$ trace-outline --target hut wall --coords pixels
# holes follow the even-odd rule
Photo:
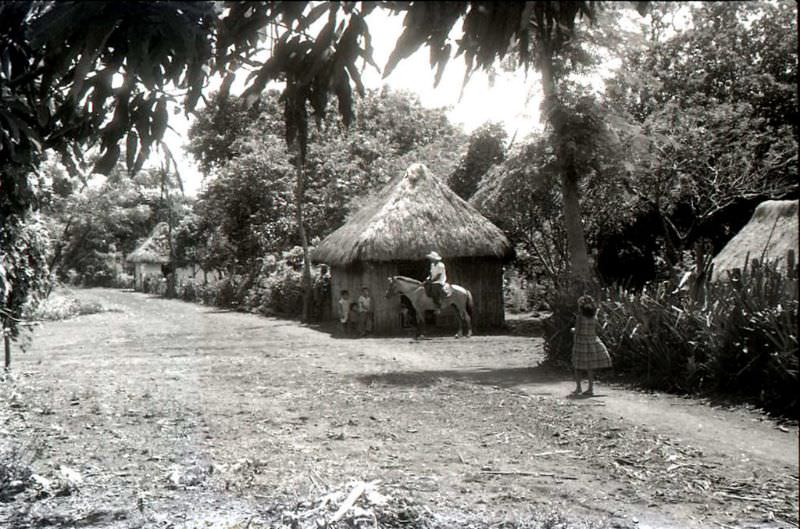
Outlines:
[[[447,266],[448,282],[460,285],[472,292],[475,310],[473,325],[475,329],[489,329],[501,327],[505,324],[502,276],[502,263],[498,258],[476,257],[474,258],[463,258],[449,261],[445,260]]]
[[[335,267],[331,269],[331,312],[333,319],[338,318],[338,300],[342,289],[349,290],[351,301],[357,301],[362,286],[366,286],[370,289],[375,311],[375,332],[382,335],[399,334],[403,333],[401,314],[401,305],[399,296],[386,300],[385,295],[388,284],[387,277],[394,275],[405,275],[423,280],[429,267],[425,261],[415,262],[372,262],[360,263],[347,267]],[[502,263],[497,258],[464,258],[446,261],[449,282],[463,286],[472,292],[475,308],[473,324],[474,328],[483,330],[501,327],[505,323],[502,287]],[[436,327],[456,330],[458,320],[452,310],[443,310],[435,321]]]

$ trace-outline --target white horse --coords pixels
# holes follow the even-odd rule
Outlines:
[[[417,338],[424,337],[424,311],[437,309],[432,299],[427,295],[423,282],[404,276],[393,276],[388,278],[390,284],[385,297],[390,298],[396,295],[405,295],[415,309],[417,325]],[[472,336],[472,318],[474,310],[473,297],[468,289],[452,283],[449,295],[441,299],[442,308],[449,306],[453,307],[459,319],[459,326],[456,338]]]

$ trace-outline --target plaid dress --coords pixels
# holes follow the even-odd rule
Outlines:
[[[574,340],[572,355],[572,362],[575,369],[598,369],[611,367],[612,364],[611,359],[606,347],[597,336],[596,331],[596,322],[595,318],[588,318],[579,314],[576,322]]]

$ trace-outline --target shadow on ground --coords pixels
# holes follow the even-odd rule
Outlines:
[[[530,367],[487,369],[440,370],[422,371],[400,371],[377,374],[362,375],[356,378],[364,384],[377,384],[395,386],[404,386],[425,387],[434,385],[445,379],[487,385],[503,387],[511,387],[521,385],[555,383],[571,380],[569,373],[559,371],[544,367]]]

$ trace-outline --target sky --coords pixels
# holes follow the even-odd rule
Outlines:
[[[464,89],[463,95],[459,101],[465,68],[462,56],[450,60],[438,87],[434,88],[434,71],[430,66],[428,49],[423,47],[410,57],[402,61],[386,79],[370,65],[361,74],[365,87],[378,89],[385,85],[396,90],[408,90],[417,94],[425,108],[448,107],[448,116],[452,123],[461,125],[467,134],[488,120],[504,123],[509,138],[522,138],[529,133],[542,128],[539,110],[541,99],[541,91],[538,73],[532,71],[526,76],[522,71],[506,72],[499,69],[491,76],[482,70],[475,72]],[[184,147],[188,140],[189,121],[181,114],[171,116],[170,125],[174,130],[166,132],[165,140],[176,159],[186,193],[195,196],[202,184],[202,176],[197,167],[185,152]],[[403,28],[403,15],[391,15],[384,11],[376,10],[367,19],[373,40],[375,62],[381,67],[385,64]],[[243,88],[246,74],[238,74],[231,93],[236,93]],[[213,90],[219,86],[220,79],[213,78],[208,89]],[[459,27],[455,26],[454,35],[460,34]],[[596,80],[596,87],[602,84],[601,77]]]

